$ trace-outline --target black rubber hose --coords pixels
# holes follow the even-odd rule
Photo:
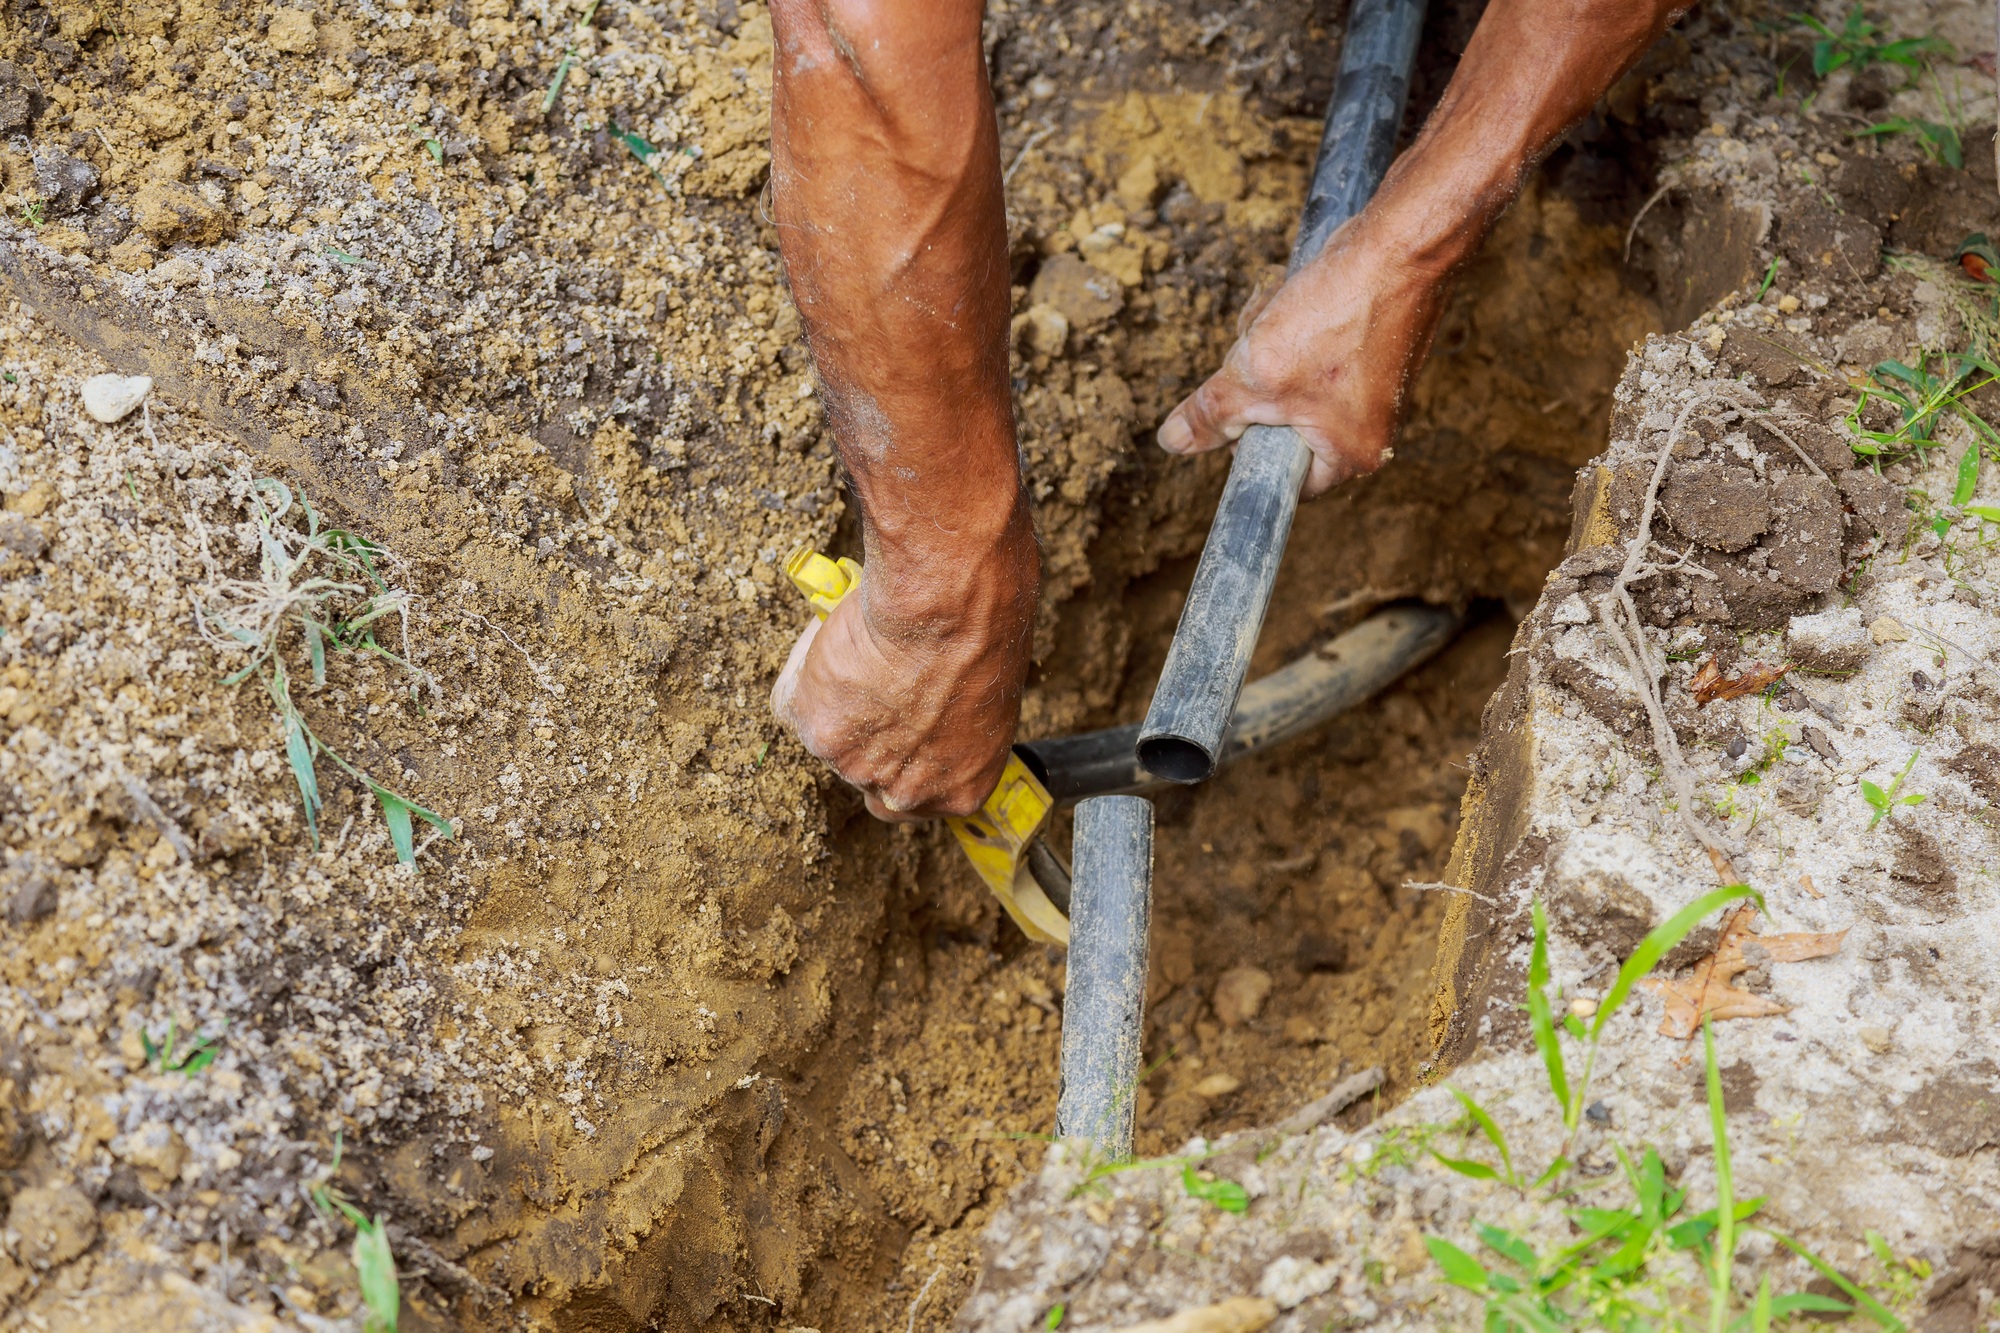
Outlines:
[[[1288,427],[1252,426],[1242,436],[1146,719],[1135,738],[1138,758],[1148,771],[1172,782],[1195,783],[1214,773],[1269,602],[1311,456],[1303,441]],[[1365,205],[1392,159],[1422,24],[1425,0],[1353,0],[1317,164],[1290,265],[1294,272],[1317,254],[1333,231]]]
[[[1306,732],[1372,696],[1439,651],[1456,635],[1466,620],[1460,612],[1419,603],[1403,603],[1380,610],[1315,650],[1244,688],[1219,751],[1218,767]],[[1133,752],[1139,723],[1076,735],[1017,744],[1016,751],[1056,800],[1076,800],[1103,794],[1141,792],[1169,785],[1167,779],[1144,770]]]

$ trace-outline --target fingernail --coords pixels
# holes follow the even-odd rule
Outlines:
[[[1181,416],[1176,415],[1171,417],[1162,425],[1157,433],[1157,442],[1163,450],[1175,453],[1184,453],[1191,448],[1193,441],[1192,430]]]
[[[1246,424],[1234,424],[1224,428],[1225,438],[1232,443],[1238,441],[1244,434],[1247,428]]]

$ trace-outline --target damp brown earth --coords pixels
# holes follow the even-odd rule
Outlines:
[[[19,1220],[67,1218],[0,1271],[12,1318],[63,1308],[108,1328],[175,1301],[288,1321],[358,1312],[347,1222],[311,1199],[328,1183],[387,1224],[414,1327],[943,1328],[973,1282],[978,1229],[1040,1159],[1054,1120],[1062,958],[1018,938],[939,830],[877,826],[770,722],[763,698],[801,617],[775,566],[800,541],[844,551],[853,527],[762,208],[770,19],[756,4],[279,7],[184,2],[16,10],[0,37],[6,197],[38,202],[6,223],[0,598],[6,860],[4,1177]],[[1689,203],[1670,197],[1627,233],[1655,186],[1650,142],[1700,128],[1691,108],[1717,72],[1700,51],[1739,20],[1694,17],[1544,163],[1460,284],[1390,468],[1303,511],[1257,665],[1274,668],[1384,603],[1411,596],[1473,609],[1471,628],[1444,653],[1366,707],[1199,790],[1162,796],[1140,1151],[1273,1120],[1368,1064],[1388,1073],[1374,1115],[1432,1073],[1431,977],[1467,767],[1514,628],[1564,551],[1575,470],[1600,450],[1627,350],[1727,288],[1661,287]],[[1241,307],[1280,272],[1340,34],[1316,6],[1273,0],[1220,23],[1191,6],[993,5],[988,30],[1009,178],[1018,418],[1049,579],[1023,733],[1052,735],[1136,718],[1159,666],[1225,462],[1173,462],[1149,448],[1151,425],[1223,355]],[[319,847],[302,816],[272,695],[197,627],[230,580],[256,579],[259,477],[384,547],[416,611],[395,661],[338,652],[314,685],[301,638],[286,639],[301,713],[333,751],[452,824],[401,870],[370,791],[323,761]],[[1439,5],[1427,30],[1411,124],[1440,91],[1477,7]],[[80,410],[81,379],[106,369],[155,378],[147,412],[105,426]],[[217,1039],[215,1062],[189,1076],[156,1053],[169,1025]]]

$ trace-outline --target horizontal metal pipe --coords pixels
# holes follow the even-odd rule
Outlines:
[[[1060,1137],[1089,1139],[1101,1157],[1124,1159],[1132,1154],[1136,1096],[1142,1065],[1144,999],[1148,969],[1152,859],[1152,805],[1142,796],[1105,796],[1084,800],[1076,807],[1070,938],[1062,1022],[1061,1077],[1057,1118]]]
[[[1311,457],[1305,443],[1288,427],[1252,426],[1241,439],[1152,701],[1136,742],[1137,757],[1146,770],[1169,781],[1192,784],[1213,774],[1221,754],[1223,739],[1263,623]],[[1391,162],[1423,20],[1424,0],[1354,0],[1349,16],[1339,69],[1311,187],[1290,263],[1293,272],[1317,255],[1335,229],[1363,207]]]

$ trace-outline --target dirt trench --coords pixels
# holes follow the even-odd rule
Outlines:
[[[46,881],[60,907],[9,942],[11,1038],[24,1095],[8,1192],[75,1188],[104,1219],[99,1247],[51,1268],[0,1271],[10,1299],[149,1292],[181,1272],[240,1299],[248,1276],[279,1293],[272,1310],[352,1311],[341,1236],[299,1194],[345,1134],[343,1187],[395,1223],[414,1327],[942,1327],[972,1281],[972,1239],[1053,1127],[1061,959],[1019,941],[938,831],[878,827],[763,717],[761,699],[798,619],[771,563],[794,541],[839,542],[845,506],[757,199],[769,24],[757,6],[628,8],[577,34],[559,8],[525,18],[441,8],[299,20],[192,3],[101,17],[27,11],[7,50],[33,135],[5,159],[10,189],[26,189],[53,151],[96,165],[102,196],[10,234],[9,511],[55,536],[8,565],[9,745],[9,892]],[[1425,1074],[1430,969],[1444,900],[1417,885],[1441,878],[1483,704],[1504,676],[1509,627],[1561,554],[1574,468],[1598,451],[1625,348],[1663,322],[1650,232],[1627,260],[1624,227],[1652,189],[1647,138],[1677,124],[1702,69],[1697,17],[1546,162],[1460,285],[1391,468],[1303,512],[1256,669],[1270,669],[1383,602],[1410,595],[1477,608],[1463,639],[1376,703],[1201,790],[1162,797],[1141,1152],[1271,1118],[1316,1095],[1340,1069],[1383,1063],[1393,1101]],[[1225,464],[1169,462],[1146,444],[1152,424],[1223,355],[1238,310],[1283,261],[1337,47],[1338,25],[1312,6],[1275,0],[1218,29],[1187,7],[995,6],[989,35],[1010,174],[1019,416],[1050,579],[1023,729],[1040,736],[1128,720],[1144,709]],[[416,880],[312,852],[261,706],[168,656],[199,583],[183,520],[240,524],[249,474],[274,474],[407,558],[448,706],[411,712],[380,666],[335,664],[319,702],[330,739],[463,823]],[[192,741],[194,761],[122,757],[200,846],[187,866],[109,777],[34,770],[51,736],[75,756],[119,708]],[[267,1099],[228,1122],[172,1077],[147,1080],[140,1039],[171,1019],[233,1023],[217,1069],[265,1080]],[[76,378],[103,367],[154,373],[172,459],[75,411]],[[70,591],[48,571],[174,543],[157,605]],[[1441,89],[1478,9],[1442,5],[1428,26],[1411,125]],[[387,855],[364,792],[333,788],[326,820],[346,848]],[[574,114],[541,111],[548,71],[580,45]],[[143,1085],[116,1126],[48,1108]],[[640,162],[614,123],[705,151]],[[164,945],[133,943],[154,915],[205,924]],[[85,923],[115,900],[113,935],[79,955]],[[219,40],[255,77],[197,55]],[[437,137],[383,136],[405,114]]]

